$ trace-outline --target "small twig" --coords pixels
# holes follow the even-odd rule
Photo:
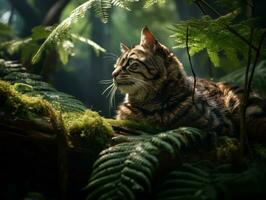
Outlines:
[[[247,94],[249,95],[251,89],[251,85],[255,70],[256,66],[260,56],[260,52],[263,44],[263,42],[266,36],[266,29],[265,29],[260,39],[258,49],[256,52],[254,61],[253,65],[251,69],[251,73],[249,79],[247,87],[248,90],[247,91],[248,93]]]
[[[213,12],[216,16],[217,17],[221,17],[221,14],[215,9],[206,2],[207,1],[201,0],[196,0],[195,2],[196,4],[205,16],[206,15],[210,16],[206,11],[205,9],[204,11],[204,7],[199,3],[201,3]],[[252,44],[244,37],[231,27],[229,25],[225,24],[224,23],[225,28],[230,32],[236,36],[249,46],[253,47],[251,48],[257,51],[258,49],[257,47]]]
[[[247,143],[248,144],[247,138],[247,134],[246,115],[246,111],[249,94],[247,89],[248,87],[249,73],[252,56],[252,51],[251,46],[249,46],[248,53],[248,59],[245,74],[245,79],[244,92],[241,106],[240,111],[240,148],[241,156],[243,157],[245,151],[245,147]],[[252,44],[253,34],[253,28],[251,28],[250,35],[250,41]]]
[[[195,1],[195,4],[199,7],[201,11],[204,15],[208,15],[208,14],[205,9],[199,2],[200,1]]]
[[[248,141],[247,133],[246,116],[246,111],[248,103],[248,101],[251,89],[251,85],[253,78],[256,66],[260,56],[260,52],[263,42],[264,39],[266,35],[266,30],[265,30],[261,37],[258,48],[258,51],[256,52],[254,62],[252,66],[250,75],[248,78],[251,59],[251,48],[249,48],[249,54],[248,63],[245,76],[245,87],[243,101],[240,112],[241,112],[240,121],[240,139],[241,151],[242,157],[244,153],[246,148],[249,150],[249,154],[250,152],[251,154]]]
[[[208,67],[208,71],[210,80],[214,80],[214,78],[213,69],[211,64],[209,64]]]
[[[217,11],[217,10],[204,0],[198,0],[198,2],[201,2],[210,10],[217,16],[215,17],[220,17],[221,15],[221,13]]]
[[[196,105],[195,102],[195,98],[196,82],[196,75],[194,71],[192,63],[191,58],[189,51],[188,39],[189,37],[189,28],[187,25],[186,34],[186,48],[189,61],[190,64],[190,68],[193,75],[193,80],[194,84],[193,88],[192,99],[194,105]]]
[[[60,15],[62,12],[62,11],[65,7],[70,1],[71,0],[57,0],[51,7],[47,13],[43,21],[43,25],[48,26],[54,25],[54,24],[58,22]]]

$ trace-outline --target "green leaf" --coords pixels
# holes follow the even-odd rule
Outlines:
[[[46,38],[48,37],[52,30],[52,27],[48,27],[39,26],[35,27],[32,30],[32,34],[31,36],[33,40],[47,39]]]
[[[215,67],[219,67],[220,65],[220,56],[219,58],[218,53],[209,49],[207,49],[207,52],[211,62],[212,62]]]
[[[166,2],[166,0],[146,0],[144,6],[144,8],[147,8],[157,3],[158,4],[162,4]]]
[[[72,96],[58,91],[49,84],[42,81],[42,77],[38,75],[34,74],[27,73],[25,68],[15,62],[7,61],[0,59],[0,79],[5,81],[9,81],[10,83],[14,84],[15,89],[22,93],[26,94],[30,96],[40,96],[44,99],[48,101],[59,110],[63,112],[77,112],[77,113],[85,111],[86,108],[83,103],[76,99]]]
[[[60,43],[71,38],[71,34],[70,30],[72,25],[76,23],[81,19],[85,17],[87,11],[93,7],[96,12],[97,16],[101,17],[101,18],[103,22],[107,22],[108,18],[108,13],[107,11],[113,6],[117,6],[125,8],[127,8],[126,6],[122,6],[124,2],[125,1],[111,0],[90,0],[82,4],[72,11],[70,15],[57,26],[56,26],[46,39],[42,45],[40,47],[32,59],[32,63],[34,63],[38,62],[42,54],[46,49],[57,46]],[[65,56],[62,56],[62,60],[65,62],[66,61]],[[90,45],[96,47],[95,44],[94,44],[90,42]],[[35,31],[40,32],[39,28]]]
[[[106,50],[102,47],[93,41],[87,38],[80,36],[79,36],[75,34],[71,34],[72,38],[76,39],[81,42],[85,43],[92,47],[95,51],[98,56],[100,52],[106,52]]]
[[[11,37],[15,36],[15,34],[13,30],[12,30],[10,26],[6,25],[7,24],[0,23],[0,39],[1,41],[3,37],[7,38],[11,38]]]
[[[65,50],[63,46],[60,46],[58,50],[58,52],[60,60],[64,65],[68,63],[68,59],[69,55],[67,51]]]
[[[240,66],[241,58],[245,58],[248,47],[242,40],[234,35],[227,29],[228,25],[244,37],[248,39],[250,32],[250,20],[242,21],[239,23],[234,24],[233,21],[239,13],[239,9],[229,13],[216,19],[212,19],[208,16],[204,16],[200,19],[192,19],[184,21],[181,21],[173,25],[170,29],[173,33],[170,37],[174,39],[175,43],[174,48],[186,48],[186,30],[189,26],[189,35],[188,42],[191,56],[195,55],[201,51],[206,49],[207,54],[214,66],[217,67],[224,63],[228,63],[229,66],[236,67]],[[254,33],[254,44],[256,45],[261,34],[263,29],[257,29]]]
[[[103,199],[107,198],[105,194],[104,191],[112,191],[108,197],[110,199],[136,199],[142,192],[146,193],[152,191],[153,181],[157,171],[169,170],[169,168],[164,169],[165,164],[164,162],[164,158],[178,158],[181,150],[185,150],[187,146],[199,143],[204,139],[206,135],[197,129],[188,127],[185,127],[169,131],[168,131],[153,135],[125,136],[117,136],[125,139],[114,141],[121,142],[103,151],[100,155],[99,159],[95,162],[93,171],[87,187],[88,193],[89,194],[88,199]],[[193,177],[194,181],[187,181],[194,186],[199,187],[201,186],[201,182],[195,179],[195,177],[201,180],[201,176],[197,175],[188,176]],[[182,183],[186,182],[185,180],[181,180]],[[184,139],[187,142],[183,142]]]

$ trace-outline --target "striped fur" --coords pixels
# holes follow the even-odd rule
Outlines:
[[[197,79],[197,84],[195,89],[194,104],[192,100],[193,86],[193,79],[187,76],[180,61],[164,46],[155,40],[151,32],[147,28],[143,28],[141,36],[141,43],[130,49],[121,44],[122,53],[116,62],[113,77],[114,82],[120,91],[125,94],[125,99],[117,111],[117,119],[131,119],[139,121],[146,121],[150,123],[167,129],[171,129],[183,126],[193,126],[204,130],[217,132],[219,134],[233,135],[239,132],[240,110],[240,103],[243,93],[242,89],[223,83],[216,83],[201,79]],[[266,120],[264,100],[252,92],[247,109],[247,120],[254,133],[255,122],[257,119],[262,133],[266,128]]]

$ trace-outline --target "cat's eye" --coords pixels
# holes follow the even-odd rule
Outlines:
[[[138,69],[139,65],[139,64],[135,62],[135,63],[130,64],[128,68],[129,70],[133,70],[133,71]]]

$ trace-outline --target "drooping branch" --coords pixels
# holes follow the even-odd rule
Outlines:
[[[255,69],[257,65],[258,60],[259,60],[261,48],[262,48],[263,42],[266,36],[266,29],[265,29],[260,39],[258,47],[258,51],[256,51],[254,62],[252,66],[251,72],[248,83],[248,91],[247,89],[248,94],[250,93],[252,80],[254,75]]]

